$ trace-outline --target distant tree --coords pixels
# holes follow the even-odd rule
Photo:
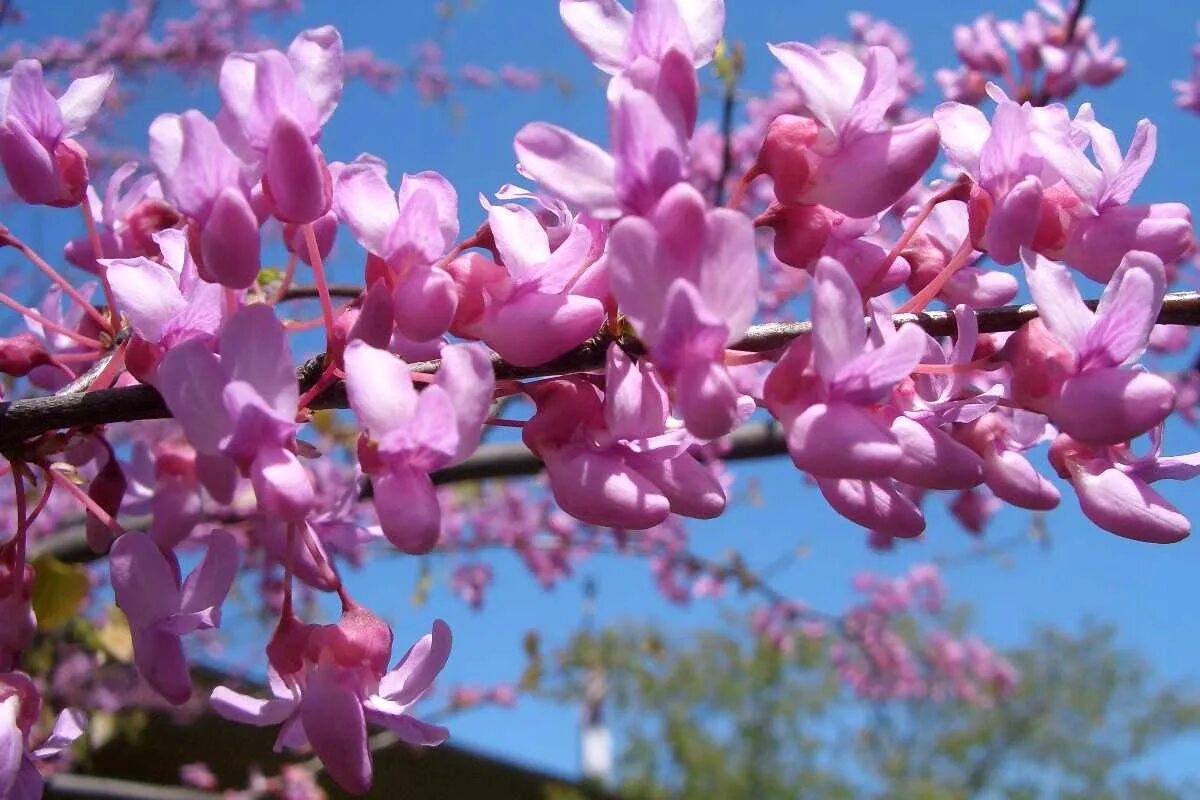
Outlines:
[[[1120,645],[1114,626],[1088,622],[1077,632],[1043,628],[1005,655],[1020,673],[1016,688],[1001,700],[920,699],[869,701],[852,695],[817,642],[801,641],[789,653],[735,625],[675,636],[650,627],[619,626],[577,636],[558,653],[557,666],[546,678],[544,691],[559,698],[579,698],[588,677],[602,671],[607,686],[606,719],[619,745],[614,774],[619,793],[630,798],[789,800],[793,798],[910,798],[914,800],[1076,798],[1168,798],[1200,796],[1200,784],[1172,782],[1138,769],[1141,758],[1200,728],[1200,692],[1159,680],[1142,655]]]

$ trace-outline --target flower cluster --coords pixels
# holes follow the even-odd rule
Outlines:
[[[1156,154],[1156,127],[1143,119],[1125,152],[1087,103],[1074,112],[1048,101],[1115,78],[1122,65],[1096,38],[1090,19],[1047,2],[1019,25],[982,21],[955,36],[969,68],[962,84],[999,79],[923,115],[908,105],[917,86],[906,39],[889,26],[858,18],[850,47],[771,44],[782,74],[773,99],[750,108],[751,125],[729,145],[742,169],[728,203],[713,202],[727,177],[706,169],[699,70],[718,56],[726,9],[722,0],[657,0],[629,9],[612,0],[560,0],[565,27],[606,78],[607,146],[548,122],[526,124],[513,139],[521,181],[480,196],[483,224],[463,235],[458,189],[432,170],[390,178],[385,162],[367,153],[339,162],[322,132],[340,103],[349,58],[334,27],[305,30],[286,48],[229,53],[219,69],[220,111],[161,114],[149,127],[149,172],[132,163],[115,172],[100,200],[79,135],[98,114],[112,75],[81,77],[56,98],[35,59],[18,60],[0,85],[0,162],[15,194],[27,204],[79,209],[86,234],[62,253],[87,276],[78,287],[7,228],[0,237],[54,284],[36,310],[0,292],[0,302],[24,318],[28,331],[0,341],[0,370],[101,416],[18,435],[0,426],[16,524],[0,547],[0,707],[10,718],[0,781],[28,781],[30,726],[41,698],[17,670],[34,637],[30,531],[82,506],[89,546],[109,556],[109,575],[143,680],[171,704],[192,696],[184,637],[220,626],[222,605],[239,573],[255,570],[264,607],[278,620],[265,650],[274,698],[262,701],[219,687],[210,700],[222,716],[253,725],[280,725],[278,747],[310,746],[336,781],[352,793],[371,788],[368,724],[386,728],[410,744],[439,745],[448,733],[411,715],[449,658],[451,632],[440,620],[389,672],[393,630],[353,599],[342,572],[379,540],[408,555],[502,543],[547,587],[571,573],[574,561],[606,546],[647,556],[662,594],[679,603],[753,583],[735,564],[712,570],[686,556],[680,518],[713,519],[730,505],[721,441],[756,415],[779,424],[792,460],[837,513],[866,530],[875,548],[922,535],[931,493],[953,491],[952,510],[969,530],[980,531],[997,503],[1045,511],[1061,502],[1060,488],[1035,466],[1036,448],[1049,442],[1049,462],[1094,524],[1119,536],[1161,544],[1185,538],[1191,523],[1149,484],[1195,477],[1200,456],[1164,456],[1164,424],[1180,403],[1179,383],[1149,371],[1142,357],[1173,332],[1155,328],[1175,266],[1193,247],[1191,211],[1181,203],[1131,203]],[[978,703],[1012,685],[1011,671],[980,643],[932,635],[915,650],[888,626],[917,602],[936,607],[941,585],[927,569],[894,584],[863,582],[871,598],[838,626],[837,667],[863,697],[952,696]],[[550,499],[507,489],[485,494],[474,509],[435,484],[472,460],[487,425],[520,428],[523,445],[544,465]],[[348,233],[362,280],[338,308],[325,264]],[[782,600],[756,617],[756,628],[785,648],[806,611]],[[1039,316],[981,334],[980,319],[1019,294],[1022,274]],[[298,271],[310,272],[322,315],[311,325],[282,314]],[[453,589],[476,606],[493,578],[484,564],[459,564]],[[298,367],[292,331],[322,327],[325,347]],[[340,620],[316,623],[297,592],[336,597]],[[124,434],[104,425],[152,416],[159,396],[174,422],[140,424]],[[938,301],[950,310],[938,337],[914,316]],[[753,323],[805,309],[812,325],[782,330]],[[262,261],[271,246],[289,254],[279,286]],[[1094,309],[1084,301],[1076,280],[1105,286]],[[942,153],[954,179],[925,181]],[[131,513],[151,514],[144,531],[125,529]],[[186,578],[179,554],[204,550]],[[1005,42],[1027,74],[1015,83]],[[799,631],[816,640],[828,631],[815,623]],[[914,671],[918,658],[934,666],[932,679]],[[525,419],[499,416],[524,402]]]

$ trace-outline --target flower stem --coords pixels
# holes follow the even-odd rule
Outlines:
[[[276,304],[284,300],[293,283],[298,257],[294,252],[289,252],[289,256],[284,274],[273,302]]]
[[[43,467],[49,479],[57,483],[83,506],[86,512],[93,515],[118,537],[126,533],[123,527],[80,488],[69,479],[51,468]]]
[[[36,268],[48,277],[62,289],[64,293],[83,308],[103,330],[111,330],[109,322],[73,285],[59,274],[56,270],[31,248],[22,242],[13,238],[11,242]]]
[[[109,331],[117,332],[119,324],[119,317],[114,295],[106,274],[106,268],[98,262],[104,257],[102,240],[99,235],[90,203],[86,198],[80,205],[87,234],[91,245],[93,258],[97,263],[97,274],[100,280],[108,311],[109,321]]]
[[[106,346],[98,340],[86,336],[56,323],[36,311],[21,304],[6,294],[0,292],[0,305],[4,305],[38,323],[47,329],[67,337],[79,345],[101,351],[107,350]]]
[[[334,315],[323,263],[316,238],[314,227],[311,223],[305,223],[303,227],[310,260],[319,296],[324,324],[327,336],[326,347],[327,352],[332,346],[335,338],[334,331]]]
[[[967,264],[974,249],[969,235],[940,273],[915,295],[897,309],[897,313],[916,313],[924,310],[927,305],[933,300],[960,269]]]

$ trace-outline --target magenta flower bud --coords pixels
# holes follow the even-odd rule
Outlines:
[[[770,225],[775,231],[773,248],[776,258],[784,264],[801,269],[809,269],[821,255],[831,235],[833,213],[819,205],[792,205],[788,206],[775,206],[768,210],[759,221]]]
[[[900,491],[896,483],[890,480],[816,478],[817,484],[823,496],[839,514],[869,530],[874,530],[899,538],[911,538],[921,535],[925,528],[925,520],[918,507]]]
[[[773,179],[775,196],[783,204],[805,203],[804,197],[810,186],[810,166],[807,151],[815,142],[820,131],[819,126],[811,118],[784,114],[777,117],[770,123],[755,165],[758,172],[768,174]]]
[[[229,187],[218,193],[207,221],[200,234],[199,249],[193,248],[193,253],[199,252],[197,267],[201,277],[205,280],[234,289],[246,289],[254,283],[260,269],[260,242],[258,221],[244,195],[237,188]]]
[[[114,454],[109,449],[107,461],[92,481],[87,494],[98,506],[115,519],[120,510],[127,488],[126,478]],[[101,553],[106,552],[114,539],[114,533],[98,518],[90,513],[86,517],[85,528],[88,545],[94,552]]]
[[[0,372],[16,377],[23,377],[36,367],[52,363],[53,359],[40,340],[28,333],[0,339]]]
[[[1072,471],[1072,483],[1075,487],[1083,513],[1098,526],[1110,532],[1128,539],[1157,544],[1176,543],[1190,534],[1190,521],[1143,481],[1099,460],[1075,465]]]
[[[309,136],[292,114],[283,110],[274,121],[266,154],[264,188],[273,201],[275,215],[287,223],[312,223],[329,211],[332,203],[332,179],[318,148],[313,144]]]

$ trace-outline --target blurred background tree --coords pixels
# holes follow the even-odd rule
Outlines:
[[[723,629],[677,633],[631,624],[578,634],[558,652],[540,690],[555,698],[584,700],[599,673],[606,683],[606,723],[621,746],[614,764],[614,780],[619,796],[663,800],[845,798],[910,798],[914,800],[1074,798],[1083,799],[1200,797],[1200,783],[1177,784],[1160,779],[1139,768],[1142,757],[1200,730],[1200,694],[1186,686],[1163,683],[1140,653],[1120,646],[1115,627],[1088,622],[1075,632],[1043,627],[1022,645],[1004,654],[1021,674],[1015,691],[999,703],[930,699],[865,701],[844,689],[822,646],[802,640],[788,653],[750,633],[744,620],[733,620]],[[955,623],[963,625],[968,614],[960,608]]]

